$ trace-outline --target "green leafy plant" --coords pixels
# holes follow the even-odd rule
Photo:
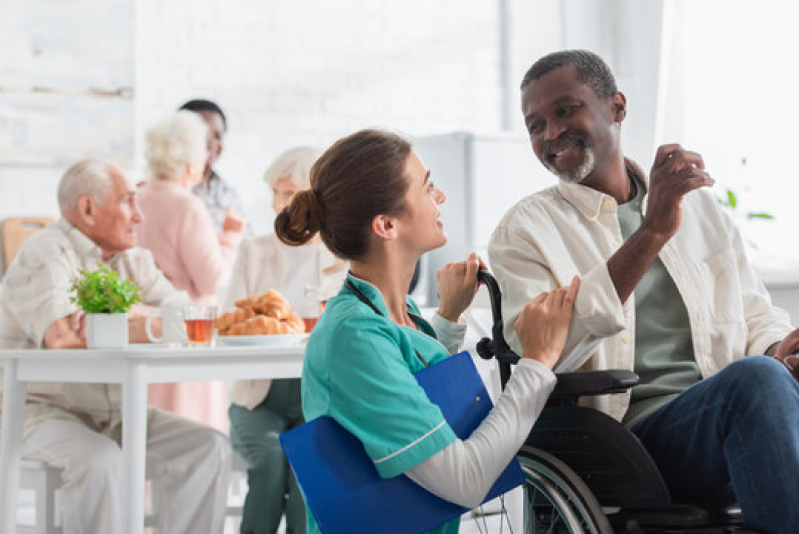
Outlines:
[[[722,196],[717,197],[717,201],[722,208],[726,210],[739,227],[742,228],[742,223],[755,220],[773,220],[774,216],[770,213],[758,211],[745,211],[741,209],[740,194],[730,187],[726,187],[722,189]],[[746,168],[747,162],[746,157],[743,157],[740,162],[742,170]],[[748,244],[755,249],[759,248],[750,240],[747,239]],[[748,187],[744,187],[744,193],[748,192]]]
[[[71,290],[75,293],[71,298],[72,302],[77,304],[85,313],[125,313],[135,304],[142,301],[141,289],[135,284],[129,280],[121,280],[118,273],[105,266],[94,271],[80,270],[78,276],[72,280]]]

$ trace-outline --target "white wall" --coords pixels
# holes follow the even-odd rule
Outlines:
[[[381,126],[415,135],[457,129],[497,129],[499,123],[498,52],[497,3],[483,0],[410,0],[399,2],[299,0],[294,2],[209,0],[201,10],[193,0],[138,0],[137,84],[138,134],[189,97],[209,97],[218,101],[228,116],[229,132],[219,169],[240,191],[246,191],[246,211],[260,232],[271,224],[270,194],[260,178],[272,159],[281,151],[298,144],[326,145],[343,134],[368,126]]]
[[[271,225],[270,193],[260,177],[278,152],[298,144],[326,145],[342,134],[368,126],[388,127],[415,136],[459,130],[490,133],[501,127],[501,100],[499,42],[499,1],[482,0],[409,0],[401,2],[298,0],[289,3],[272,0],[129,0],[135,9],[135,64],[133,68],[136,140],[134,178],[142,178],[143,132],[190,97],[207,97],[219,101],[228,116],[230,129],[218,170],[242,192],[249,217],[259,233]],[[654,108],[657,53],[651,48],[659,37],[657,27],[660,1],[642,3],[629,0],[509,0],[512,12],[511,107],[518,110],[515,87],[530,64],[543,54],[562,47],[587,47],[603,55],[613,66],[630,101],[631,111],[625,127],[625,146],[637,157],[649,158],[650,107]],[[20,214],[56,215],[55,186],[64,167],[0,167],[0,218]],[[513,131],[524,137],[520,113],[514,113]],[[18,9],[15,3],[5,3],[1,10]]]

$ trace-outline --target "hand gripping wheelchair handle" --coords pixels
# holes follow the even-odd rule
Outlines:
[[[558,382],[552,394],[553,399],[559,399],[564,404],[574,404],[580,396],[620,393],[639,383],[639,377],[634,372],[626,370],[608,370],[586,372],[562,373],[556,374]],[[477,343],[477,351],[480,356],[488,361],[495,356],[499,364],[501,381],[503,388],[510,376],[510,366],[519,362],[520,358],[509,346],[504,338],[501,305],[501,292],[496,278],[490,273],[484,270],[479,270],[477,275],[478,281],[483,283],[488,290],[493,322],[491,330],[493,339],[483,338]]]

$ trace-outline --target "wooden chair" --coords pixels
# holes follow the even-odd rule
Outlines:
[[[54,220],[47,217],[12,217],[4,220],[0,226],[0,233],[2,237],[3,262],[4,270],[8,268],[24,241],[37,232],[41,230]]]

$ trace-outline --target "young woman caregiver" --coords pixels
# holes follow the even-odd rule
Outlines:
[[[271,534],[277,532],[284,511],[288,533],[303,534],[306,526],[304,505],[296,483],[278,441],[281,433],[303,423],[300,401],[300,379],[279,380],[239,380],[234,383],[229,411],[231,444],[242,455],[248,466],[248,493],[244,503],[241,534]],[[224,304],[224,309],[233,309],[235,300],[274,289],[280,292],[300,315],[310,316],[309,310],[338,291],[346,273],[346,264],[333,256],[318,238],[303,246],[293,247],[281,243],[273,233],[242,241]],[[266,172],[264,178],[273,191],[273,209],[279,214],[296,192],[309,188],[309,172],[320,152],[310,147],[295,147],[278,156]]]
[[[386,478],[404,473],[421,486],[440,497],[469,508],[477,506],[523,443],[557,380],[551,370],[559,358],[566,339],[579,281],[576,277],[570,286],[540,295],[526,306],[515,326],[523,347],[523,356],[495,408],[467,440],[459,440],[411,374],[450,356],[462,342],[465,326],[457,322],[477,292],[476,272],[482,263],[474,253],[464,262],[449,264],[436,273],[441,305],[429,324],[406,293],[417,259],[424,253],[442,246],[446,241],[438,210],[446,196],[432,183],[430,174],[406,140],[387,132],[366,129],[339,140],[321,156],[311,171],[311,189],[297,193],[275,222],[276,236],[289,245],[305,244],[318,233],[331,252],[350,261],[350,271],[340,293],[331,300],[311,336],[306,349],[302,379],[302,408],[307,421],[323,415],[331,416],[361,441],[380,475]],[[435,529],[436,534],[458,532],[458,518]],[[312,516],[308,514],[308,532],[319,532]]]

